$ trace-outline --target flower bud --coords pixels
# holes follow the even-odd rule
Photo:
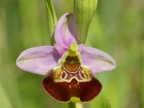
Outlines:
[[[79,43],[85,43],[89,27],[90,23],[92,19],[97,6],[97,0],[74,0],[74,11],[75,15],[76,23],[77,34],[79,38]]]

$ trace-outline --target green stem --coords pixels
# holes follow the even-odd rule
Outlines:
[[[71,102],[68,103],[68,108],[76,108],[75,105],[75,103]]]

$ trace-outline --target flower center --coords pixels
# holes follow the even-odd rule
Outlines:
[[[60,58],[58,62],[60,66],[65,65],[66,67],[66,69],[67,67],[69,71],[69,68],[71,70],[69,67],[72,66],[75,70],[77,66],[81,65],[81,56],[79,52],[78,51],[78,45],[75,43],[74,43],[70,45],[68,50],[62,55],[61,60]]]
[[[68,56],[65,61],[64,63],[64,67],[69,71],[72,72],[76,72],[80,66],[80,62],[78,56]]]

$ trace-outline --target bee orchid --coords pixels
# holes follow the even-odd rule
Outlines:
[[[50,95],[55,99],[62,102],[70,102],[68,101],[78,102],[76,101],[86,102],[91,100],[98,95],[101,90],[102,86],[102,85],[99,81],[94,75],[96,73],[107,71],[114,69],[116,66],[115,60],[109,55],[106,53],[98,49],[87,46],[83,44],[79,44],[75,26],[76,26],[75,18],[73,13],[65,13],[59,20],[56,27],[54,35],[55,37],[55,42],[54,46],[40,46],[27,49],[22,52],[17,59],[16,63],[18,67],[26,71],[31,72],[36,74],[45,75],[45,77],[42,82],[42,84],[44,88],[47,92]]]

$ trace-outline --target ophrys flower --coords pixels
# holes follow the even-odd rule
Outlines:
[[[57,100],[59,101],[66,102],[72,101],[74,102],[78,101],[85,102],[89,101],[95,97],[100,91],[102,87],[101,83],[94,77],[94,73],[111,70],[115,68],[116,64],[114,60],[111,56],[104,52],[94,48],[87,46],[83,44],[78,44],[78,37],[76,33],[75,27],[75,23],[74,14],[70,13],[65,13],[59,20],[56,27],[55,32],[55,42],[56,42],[54,46],[41,46],[30,48],[22,52],[19,56],[17,60],[17,66],[23,70],[38,74],[45,75],[46,75],[42,83],[45,90],[53,97]]]

